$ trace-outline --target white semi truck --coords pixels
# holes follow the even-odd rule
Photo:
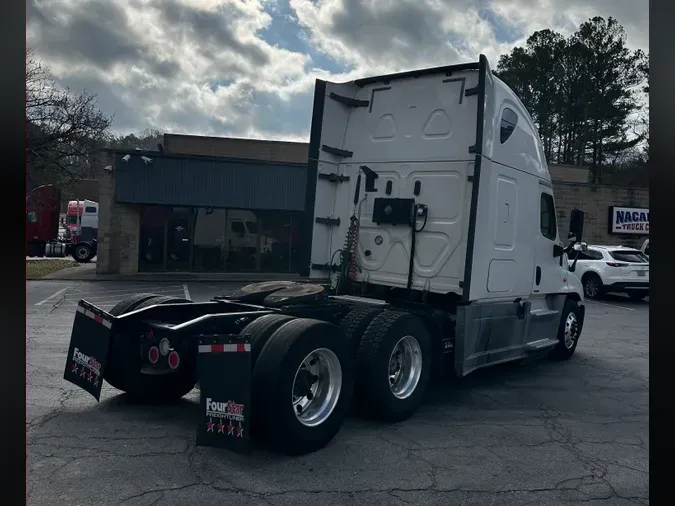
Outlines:
[[[139,293],[106,312],[83,300],[78,305],[64,377],[100,398],[103,380],[132,396],[154,402],[179,398],[199,385],[202,412],[198,421],[197,444],[244,449],[250,433],[286,453],[307,453],[324,447],[336,435],[353,401],[362,414],[394,423],[414,415],[431,378],[449,373],[463,376],[488,365],[538,356],[569,360],[577,347],[585,316],[582,285],[565,258],[571,249],[582,250],[583,212],[572,211],[568,238],[559,237],[553,191],[544,153],[534,123],[518,97],[491,72],[485,56],[477,62],[368,78],[342,84],[316,81],[307,176],[315,183],[311,262],[312,283],[282,282],[256,283],[205,303]],[[329,287],[318,283],[330,277]]]

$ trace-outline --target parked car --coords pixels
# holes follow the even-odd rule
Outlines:
[[[640,300],[649,295],[649,260],[640,250],[623,246],[607,246],[589,245],[586,251],[570,251],[568,255],[570,265],[578,254],[577,264],[575,272],[581,279],[585,296],[589,298],[596,298],[608,292],[625,293],[633,300]]]
[[[650,242],[648,238],[643,244],[641,248],[642,253],[649,259],[649,250]]]

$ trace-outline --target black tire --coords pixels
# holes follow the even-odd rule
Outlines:
[[[358,308],[350,311],[340,322],[339,327],[344,334],[351,348],[355,357],[357,353],[361,342],[362,337],[369,325],[376,316],[382,312],[382,309],[372,308]]]
[[[251,369],[253,370],[258,357],[271,336],[276,330],[286,323],[294,319],[294,317],[281,314],[269,314],[258,318],[246,326],[240,333],[240,335],[247,334],[251,342]]]
[[[118,316],[135,310],[138,305],[151,298],[161,297],[157,294],[145,293],[141,293],[129,297],[117,303],[109,312],[112,316]]]
[[[331,323],[308,319],[295,319],[286,323],[273,333],[259,355],[254,369],[252,387],[252,421],[255,433],[260,435],[274,450],[287,454],[297,455],[314,452],[326,446],[337,434],[347,414],[353,390],[354,373],[353,366],[354,361],[347,343],[339,329]],[[336,356],[340,364],[342,375],[341,390],[335,406],[325,421],[315,426],[307,426],[299,421],[291,401],[296,374],[304,359],[312,352],[321,348],[329,349]]]
[[[94,251],[90,244],[84,243],[79,243],[73,246],[72,256],[76,262],[81,263],[88,263],[92,259],[94,255]]]
[[[632,291],[627,293],[631,301],[640,301],[644,299],[644,298],[648,296],[648,292],[638,291]]]
[[[359,406],[363,412],[373,418],[389,422],[397,422],[409,418],[420,406],[424,392],[429,381],[431,369],[431,338],[425,325],[418,317],[404,312],[384,311],[373,319],[363,336],[358,352],[356,365],[357,377],[355,390],[358,397]],[[389,383],[389,361],[398,342],[405,336],[413,336],[419,345],[421,356],[421,370],[417,386],[406,398],[400,399],[394,395]]]
[[[593,273],[588,273],[583,276],[582,280],[582,284],[585,296],[590,299],[596,299],[602,296],[604,290],[602,280],[597,274]]]
[[[550,354],[551,358],[558,360],[569,360],[573,355],[577,346],[581,331],[581,327],[579,324],[579,314],[577,301],[567,298],[562,312],[557,335],[558,343]],[[574,315],[574,321],[569,323],[570,327],[571,339],[568,343],[566,339],[566,332],[568,325],[568,319],[570,315]]]
[[[182,303],[187,303],[191,302],[191,301],[182,297],[164,296],[157,296],[153,298],[147,299],[133,309],[136,310],[148,307],[155,305],[167,304]]]
[[[104,373],[104,379],[113,387],[124,392],[135,400],[146,402],[168,402],[181,398],[192,390],[197,382],[196,365],[196,360],[185,357],[180,368],[176,372],[159,375],[150,375],[141,373],[142,362],[139,352],[139,335],[116,334],[112,336],[112,340],[107,362]],[[152,305],[185,302],[190,302],[186,299],[152,294],[137,294],[117,304],[110,312],[117,316]]]

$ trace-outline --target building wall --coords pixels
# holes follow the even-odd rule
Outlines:
[[[113,172],[102,171],[99,181],[99,229],[96,273],[101,274],[126,274],[138,272],[138,261],[140,222],[139,207],[128,204],[122,204],[115,201],[115,180],[114,171],[115,162],[113,153],[103,153],[101,162],[104,166],[109,165],[113,166]]]
[[[608,233],[609,207],[614,206],[640,207],[649,208],[649,193],[647,188],[632,188],[554,181],[553,184],[559,223],[559,231],[564,241],[568,234],[570,212],[576,208],[585,212],[584,231],[583,241],[590,244],[609,245],[615,245],[622,244],[639,248],[647,237],[642,235],[621,235]]]
[[[263,161],[307,163],[308,157],[308,143],[273,141],[252,139],[208,137],[174,134],[164,134],[163,145],[166,153],[175,153],[251,159]]]
[[[127,163],[121,162],[125,152],[117,153],[115,159],[117,163],[114,173],[116,187],[115,197],[119,202],[173,206],[183,206],[301,211],[305,210],[305,195],[307,164],[261,161],[178,154],[162,154],[139,151],[132,153]],[[146,166],[142,160],[142,155],[151,158],[152,163]]]

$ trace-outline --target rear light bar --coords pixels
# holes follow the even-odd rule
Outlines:
[[[606,262],[608,266],[615,267],[626,267],[630,264],[627,263],[611,262]]]

